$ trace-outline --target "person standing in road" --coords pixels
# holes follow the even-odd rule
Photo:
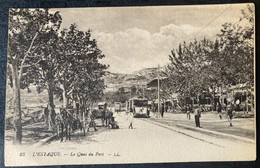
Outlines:
[[[190,120],[191,116],[190,115],[191,109],[189,105],[187,103],[185,110],[186,108],[187,118],[188,119]]]
[[[164,107],[164,103],[162,103],[161,108],[161,117],[165,116],[164,115],[165,108]]]
[[[233,103],[229,103],[227,106],[228,122],[229,120],[230,126],[234,126],[232,125],[233,111]]]
[[[97,132],[96,125],[95,120],[94,122],[95,117],[92,113],[90,116],[90,120],[87,131],[89,132],[90,127],[93,127],[95,132],[96,130]]]
[[[105,109],[100,109],[101,113],[101,117],[102,127],[106,126],[105,125],[106,113]]]
[[[127,117],[127,119],[129,123],[129,124],[128,128],[131,129],[129,128],[133,129],[133,113],[130,112]]]
[[[200,129],[200,120],[201,114],[200,107],[200,103],[197,108],[196,106],[194,113],[195,114],[194,118],[195,116],[195,121],[196,127],[199,127]]]
[[[220,119],[222,119],[222,107],[221,103],[217,102],[217,111],[219,115]]]

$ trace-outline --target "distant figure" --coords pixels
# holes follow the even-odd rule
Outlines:
[[[90,116],[90,120],[87,131],[89,132],[89,128],[92,127],[94,128],[94,131],[97,131],[96,126],[96,124],[94,120],[94,116],[92,113]]]
[[[107,110],[105,113],[105,123],[107,127],[109,123],[113,116],[113,112],[111,112]]]
[[[200,120],[201,114],[200,107],[200,103],[199,106],[195,108],[194,114],[195,114],[194,118],[195,116],[195,121],[196,127],[200,127]]]
[[[115,117],[113,117],[113,113],[110,120],[109,119],[109,124],[108,124],[111,129],[119,129],[119,125],[118,124],[116,120],[115,122]]]
[[[129,113],[127,117],[127,119],[129,123],[129,124],[128,128],[131,129],[129,128],[133,129],[133,113]]]
[[[187,116],[187,120],[188,118],[190,121],[191,116],[190,115],[191,110],[189,105],[187,104],[185,107],[186,112]]]
[[[219,118],[222,119],[222,107],[221,103],[217,102],[217,111],[219,115]]]
[[[150,106],[148,109],[147,107],[147,117],[149,117],[151,108]]]
[[[157,109],[156,108],[155,104],[154,103],[152,109],[153,113],[154,117],[156,114]]]
[[[165,107],[164,109],[164,104],[160,105],[162,106],[161,109],[161,117],[165,116],[164,115],[164,113]]]
[[[104,128],[105,125],[106,113],[105,109],[101,109],[101,119],[102,125]]]
[[[233,112],[233,103],[229,103],[227,106],[228,122],[229,120],[230,126],[232,126],[232,122]]]

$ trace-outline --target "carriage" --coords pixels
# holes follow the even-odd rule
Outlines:
[[[106,102],[101,102],[99,103],[98,104],[99,114],[101,115],[102,125],[102,126],[106,126],[111,128],[113,129],[117,129],[119,128],[118,124],[115,120],[115,117],[113,117],[113,113],[109,110],[108,111],[107,104]]]

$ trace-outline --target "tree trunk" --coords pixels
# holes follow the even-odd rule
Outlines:
[[[246,107],[247,115],[249,110],[248,107],[248,90],[246,88]]]
[[[250,88],[251,92],[251,112],[255,113],[254,102],[254,91],[255,89],[252,91]]]
[[[166,101],[168,100],[164,99],[164,112],[166,112]]]
[[[18,76],[17,62],[16,62],[12,64],[12,72],[13,82],[13,86],[14,100],[13,98],[14,104],[14,143],[16,143],[21,144],[22,140],[22,125],[21,121],[22,117],[21,110],[20,90],[20,80]]]
[[[77,103],[74,97],[73,102],[73,108],[76,109],[78,108],[76,108],[77,104],[76,106]]]
[[[199,106],[200,102],[200,97],[198,93],[197,95],[197,99],[198,101],[197,103]]]
[[[68,104],[68,98],[66,90],[64,85],[61,85],[63,92],[63,107],[66,108],[67,108]]]
[[[213,90],[212,103],[211,102],[212,106],[212,111],[216,110],[215,97],[215,86],[213,86]]]
[[[220,97],[220,104],[223,104],[223,96],[222,85],[221,83],[220,90],[221,88]]]
[[[49,130],[52,130],[52,124],[56,123],[55,122],[55,111],[54,107],[55,109],[54,105],[53,86],[53,81],[51,80],[49,81],[48,82],[48,103],[49,107],[48,124]]]
[[[86,115],[85,117],[86,111],[86,103],[84,100],[84,103],[83,108],[84,106],[82,113],[83,129],[83,134],[85,137],[86,133],[86,121],[85,123],[86,119]]]

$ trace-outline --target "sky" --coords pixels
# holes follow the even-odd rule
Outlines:
[[[210,5],[176,6],[125,7],[82,8],[65,8],[51,9],[54,11],[60,11],[62,18],[62,23],[61,28],[67,28],[75,22],[79,30],[87,31],[89,28],[92,32],[92,37],[97,40],[97,45],[101,50],[105,57],[101,62],[110,66],[108,70],[114,73],[124,73],[128,74],[142,69],[166,65],[169,61],[168,57],[172,49],[177,48],[180,42],[187,41],[191,41],[195,39],[202,39],[204,36],[213,40],[220,31],[221,25],[227,22],[234,23],[238,21],[241,15],[241,10],[247,8],[246,4],[226,4],[224,5]]]

